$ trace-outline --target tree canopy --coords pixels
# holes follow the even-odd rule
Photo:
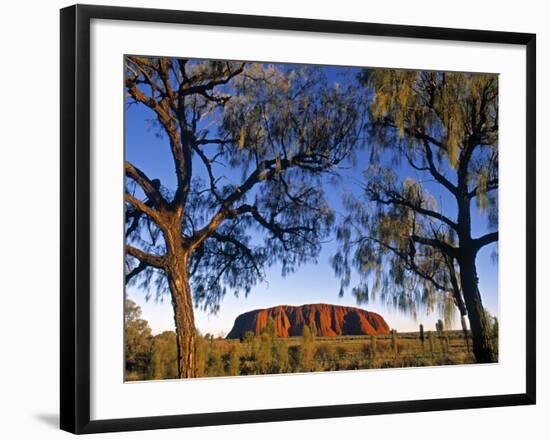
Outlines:
[[[190,137],[191,160],[182,174],[189,180],[181,226],[183,238],[193,242],[194,251],[188,264],[195,303],[215,311],[227,288],[248,293],[253,285],[264,276],[264,268],[279,261],[285,274],[301,263],[314,259],[320,250],[318,241],[327,235],[334,217],[317,180],[347,156],[357,139],[360,119],[356,92],[350,88],[343,89],[329,88],[321,71],[301,67],[285,72],[270,66],[208,61],[200,62],[129,57],[127,61],[129,100],[145,103],[156,112],[160,128],[171,137],[170,144],[175,143],[179,134],[171,134],[177,121],[181,132]],[[127,241],[156,256],[163,254],[165,244],[154,215],[146,214],[132,203],[137,193],[148,198],[143,204],[174,204],[183,195],[152,180],[148,188],[143,189],[143,174],[127,161]],[[164,292],[168,287],[155,264],[137,263],[133,251],[128,251],[128,279],[147,285],[155,282],[156,292]],[[240,181],[228,181],[228,175],[235,177],[240,173]]]

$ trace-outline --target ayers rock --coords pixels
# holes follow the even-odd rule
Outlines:
[[[260,334],[267,321],[270,317],[275,321],[278,337],[300,336],[304,325],[315,323],[318,336],[361,335],[376,335],[389,333],[390,329],[383,317],[376,313],[353,307],[325,304],[308,304],[299,306],[293,306],[283,305],[270,308],[250,311],[240,315],[236,319],[233,327],[226,337],[230,339],[242,338],[247,331],[252,331],[256,336]]]

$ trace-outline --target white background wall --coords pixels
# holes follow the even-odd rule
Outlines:
[[[58,376],[59,196],[59,121],[58,117],[59,73],[59,8],[71,4],[63,1],[27,1],[3,3],[0,17],[0,191],[2,199],[0,210],[0,434],[4,437],[59,437],[67,434],[58,431]],[[379,437],[434,438],[495,437],[544,437],[548,427],[544,417],[550,410],[549,382],[544,375],[548,353],[549,328],[544,318],[547,301],[543,296],[549,285],[546,275],[550,261],[544,250],[550,243],[550,236],[544,225],[548,223],[550,211],[547,205],[550,177],[543,174],[550,163],[550,153],[542,147],[545,143],[544,121],[549,119],[545,101],[550,100],[550,89],[542,80],[549,77],[547,55],[550,42],[549,12],[542,1],[526,0],[519,2],[464,0],[457,2],[392,0],[383,2],[279,0],[270,2],[246,0],[205,0],[201,2],[159,0],[144,1],[102,0],[100,4],[167,8],[406,24],[489,29],[537,33],[538,57],[538,243],[538,406],[308,421],[119,434],[106,437],[147,437],[164,438],[185,436],[190,438],[277,437]]]

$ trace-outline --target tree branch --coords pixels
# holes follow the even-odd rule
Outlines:
[[[419,206],[406,199],[396,192],[392,190],[384,190],[385,194],[391,198],[387,199],[382,199],[376,190],[367,188],[370,198],[374,201],[386,205],[398,205],[409,208],[414,211],[422,215],[436,219],[445,223],[455,230],[458,230],[458,225],[449,218],[442,214]]]
[[[499,181],[498,178],[494,178],[496,179],[489,180],[486,185],[485,192],[487,192],[498,189],[499,185]],[[477,186],[469,192],[468,196],[471,198],[475,197],[479,188]]]
[[[468,170],[469,164],[475,150],[480,144],[475,143],[471,143],[463,148],[459,157],[458,171],[457,171],[459,187],[465,192],[467,191],[468,177]]]
[[[136,101],[145,105],[154,111],[159,122],[168,136],[172,155],[174,162],[178,185],[173,202],[175,204],[182,203],[185,198],[186,191],[189,187],[189,181],[191,177],[189,173],[191,166],[190,153],[188,154],[187,161],[182,147],[180,134],[178,130],[175,118],[170,112],[171,106],[170,99],[167,98],[158,100],[153,97],[146,96],[137,86],[138,77],[127,77],[125,81],[126,88],[131,97]]]
[[[193,149],[198,155],[206,168],[209,177],[210,185],[210,190],[217,200],[221,202],[221,196],[220,196],[216,187],[216,180],[213,173],[212,166],[212,162],[200,148],[194,144]]]
[[[143,262],[140,260],[139,264],[131,271],[130,272],[126,274],[125,280],[126,284],[134,277],[136,276],[147,268],[147,264]]]
[[[482,236],[479,238],[473,240],[473,244],[476,251],[489,244],[498,241],[499,233],[500,232],[493,232]]]
[[[196,141],[197,146],[198,145],[215,144],[220,145],[224,145],[234,143],[236,142],[236,139],[217,139],[219,138],[213,139],[203,138]]]
[[[435,165],[432,150],[427,140],[423,141],[425,153],[431,175],[441,184],[446,188],[453,194],[456,195],[458,190],[456,186],[449,181],[445,176],[438,171]]]
[[[458,250],[457,248],[450,245],[442,241],[421,236],[415,235],[411,235],[411,237],[415,242],[437,248],[438,249],[445,254],[451,257],[455,257]]]
[[[467,311],[460,287],[459,286],[458,279],[456,271],[454,264],[454,259],[447,256],[445,256],[445,261],[449,271],[451,285],[452,287],[452,293],[456,304],[459,309],[461,316],[467,315]]]
[[[396,248],[376,238],[370,237],[365,238],[372,240],[387,250],[390,251],[400,258],[404,263],[407,269],[412,272],[419,276],[423,279],[428,281],[433,284],[436,289],[443,291],[447,291],[448,289],[440,283],[431,275],[421,270],[413,259]]]
[[[244,71],[245,63],[241,63],[240,67],[233,71],[228,73],[224,79],[214,80],[206,84],[184,88],[180,88],[180,92],[181,92],[185,95],[190,95],[196,93],[204,95],[206,92],[211,90],[217,86],[226,84],[232,79]]]
[[[442,174],[438,171],[433,158],[433,152],[430,146],[430,143],[441,149],[445,149],[444,144],[431,136],[419,131],[413,131],[409,128],[405,128],[405,132],[409,136],[417,139],[423,142],[426,157],[428,164],[428,169],[414,165],[411,159],[407,155],[406,157],[412,167],[418,170],[428,170],[436,180],[451,192],[451,193],[456,195],[458,188],[452,183]],[[397,125],[390,119],[386,118],[380,124],[383,126],[397,129]]]
[[[228,235],[225,235],[215,232],[212,235],[213,238],[220,242],[228,242],[232,244],[236,247],[243,253],[244,253],[251,262],[255,270],[260,277],[263,275],[252,252],[247,246],[240,241],[233,237]]]
[[[126,192],[124,196],[126,201],[132,204],[134,207],[154,220],[156,224],[160,227],[161,220],[159,213],[150,207],[144,202],[141,201],[132,195]]]
[[[321,155],[317,155],[317,158],[303,154],[298,154],[291,159],[278,159],[265,160],[259,163],[256,169],[247,177],[245,181],[223,200],[218,211],[212,218],[209,223],[196,233],[194,239],[192,239],[192,247],[196,247],[217,229],[223,220],[228,217],[240,213],[244,213],[243,208],[245,211],[252,206],[241,206],[238,210],[230,209],[231,205],[240,199],[258,183],[271,178],[278,172],[282,172],[291,167],[294,166],[306,169],[311,172],[317,172],[319,169],[311,165],[315,164],[324,159]],[[247,210],[254,215],[260,215],[251,210]],[[260,216],[256,220],[261,223]],[[323,168],[327,165],[319,165]]]
[[[148,266],[155,267],[155,268],[164,269],[164,261],[162,257],[148,253],[144,252],[144,251],[130,245],[126,245],[126,253],[132,256],[137,259],[142,263]]]
[[[147,196],[156,207],[164,207],[166,203],[164,199],[158,190],[160,186],[160,182],[156,183],[152,181],[147,177],[145,173],[129,162],[125,160],[125,171],[126,175],[137,183],[141,188]]]

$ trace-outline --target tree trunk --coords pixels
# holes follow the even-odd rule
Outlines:
[[[194,320],[194,315],[191,292],[187,270],[187,256],[179,263],[175,263],[173,267],[169,270],[168,277],[174,311],[174,315],[176,331],[177,350],[178,372],[179,378],[191,378],[196,376],[196,349],[195,340],[196,332]]]
[[[477,363],[488,363],[496,361],[492,345],[490,334],[478,286],[478,281],[477,272],[475,264],[475,253],[461,256],[459,263],[462,288],[469,319],[472,336],[472,349]]]

